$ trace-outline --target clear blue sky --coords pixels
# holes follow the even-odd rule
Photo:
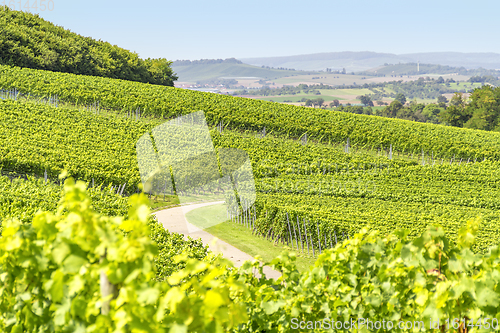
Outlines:
[[[492,0],[463,1],[459,0],[407,1],[403,0],[289,1],[260,0],[248,1],[189,0],[167,1],[146,0],[142,1],[53,0],[54,6],[52,11],[34,11],[44,18],[79,34],[107,41],[137,53],[142,57],[164,57],[170,60],[212,58],[281,56],[325,52],[354,51],[370,51],[402,54],[406,53],[450,51],[463,52],[500,52],[499,22],[500,12],[500,1]]]

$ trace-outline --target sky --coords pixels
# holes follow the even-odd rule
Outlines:
[[[169,60],[267,57],[345,51],[368,51],[399,54],[425,52],[491,52],[500,53],[499,17],[500,1],[424,0],[419,1],[403,0],[294,1],[268,0],[239,1],[197,0],[160,1],[150,0],[139,1],[75,0],[46,0],[52,10],[31,9],[43,18],[81,35],[106,41],[137,53],[143,58],[165,58]],[[35,0],[20,0],[23,6]]]

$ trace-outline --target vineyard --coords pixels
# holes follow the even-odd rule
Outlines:
[[[46,181],[42,178],[26,177],[29,179],[15,178],[10,178],[7,176],[0,176],[0,220],[11,218],[16,218],[23,222],[29,222],[39,210],[46,211],[55,211],[63,192],[62,186],[51,181]],[[123,216],[127,214],[127,200],[121,196],[112,193],[109,187],[105,189],[90,188],[89,193],[95,210],[103,214],[111,216]]]
[[[0,219],[3,228],[0,243],[0,276],[9,293],[0,297],[3,310],[15,305],[22,313],[3,311],[2,331],[29,330],[30,315],[38,318],[30,324],[44,331],[108,328],[154,332],[164,329],[196,331],[290,332],[292,319],[315,320],[321,316],[341,320],[375,317],[405,320],[424,318],[478,318],[481,314],[500,319],[497,309],[499,297],[486,300],[483,293],[498,295],[498,251],[494,246],[500,242],[500,134],[292,106],[119,80],[0,66],[0,88],[8,90],[0,101],[0,169],[14,176],[0,176]],[[140,179],[135,146],[140,137],[167,120],[202,109],[211,128],[210,135],[216,149],[237,148],[247,152],[251,160],[258,198],[243,222],[259,237],[286,244],[298,255],[319,257],[314,268],[300,276],[293,263],[293,257],[286,254],[270,263],[283,274],[277,281],[256,278],[251,271],[262,266],[257,261],[236,269],[220,258],[213,258],[199,241],[188,240],[167,231],[147,215],[141,205]],[[130,308],[124,293],[109,304],[110,315],[99,321],[97,290],[89,281],[99,276],[100,262],[110,271],[120,268],[110,283],[128,291]],[[32,255],[49,264],[46,269],[31,262],[28,269],[46,283],[32,286],[25,275],[7,274],[9,267],[23,268],[22,259]],[[87,268],[84,284],[74,268],[58,269],[70,252],[73,248],[77,261]],[[103,247],[88,248],[83,238],[95,243],[106,242],[111,257],[106,262]],[[57,177],[64,170],[82,184],[67,180],[65,187]],[[57,317],[68,306],[77,307],[87,314],[81,317],[77,312]],[[61,295],[52,285],[68,284],[72,293]],[[79,232],[75,239],[65,238],[64,232],[72,228]],[[51,256],[51,251],[64,248],[60,257]],[[13,296],[22,289],[28,290],[22,299]],[[127,252],[119,242],[128,243],[134,251]],[[190,258],[175,257],[186,249]],[[23,180],[16,177],[16,173],[32,175]],[[464,292],[465,288],[478,291],[472,296]],[[210,309],[207,298],[217,304]],[[146,323],[144,315],[155,319]],[[38,210],[49,212],[36,216]]]
[[[125,184],[128,191],[133,193],[137,188],[139,180],[135,148],[135,142],[149,127],[127,119],[112,119],[77,110],[29,102],[23,102],[8,100],[0,100],[0,121],[2,125],[0,129],[0,136],[2,143],[0,150],[0,165],[4,170],[43,175],[46,171],[50,179],[57,179],[57,175],[66,169],[71,176],[97,184],[101,183],[119,185]]]
[[[423,150],[427,153],[445,158],[470,159],[500,159],[500,134],[474,130],[467,130],[437,125],[425,124],[408,121],[306,108],[249,99],[206,93],[120,80],[18,68],[5,66],[0,66],[0,89],[16,89],[20,92],[33,95],[40,99],[56,95],[62,100],[76,104],[91,104],[99,102],[100,107],[117,110],[124,115],[139,109],[142,115],[164,120],[201,110],[205,112],[208,123],[214,125],[222,121],[227,128],[259,131],[265,128],[267,132],[292,138],[298,138],[307,133],[310,138],[320,142],[331,143],[345,142],[348,138],[362,147],[376,149],[388,149],[391,144],[394,150],[418,154]]]

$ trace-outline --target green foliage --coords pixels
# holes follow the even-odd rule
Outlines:
[[[399,93],[395,96],[395,100],[399,101],[400,103],[404,105],[406,102],[406,97],[403,93]]]
[[[358,114],[371,114],[371,108],[367,107],[363,108],[362,106],[346,106],[340,105],[334,110],[344,112]]]
[[[156,274],[155,279],[160,282],[164,281],[175,272],[179,271],[185,267],[186,261],[179,261],[173,260],[176,256],[184,253],[188,256],[186,258],[201,260],[205,259],[208,255],[208,245],[203,245],[201,239],[197,239],[195,240],[190,237],[185,241],[183,235],[170,232],[164,228],[161,224],[157,222],[155,218],[151,218],[149,221],[149,226],[151,230],[150,236],[153,241],[158,246],[158,254],[155,256],[154,261],[156,269]]]
[[[129,119],[99,116],[78,110],[27,102],[23,103],[10,100],[0,100],[0,143],[0,168],[21,173],[43,175],[47,169],[48,177],[54,179],[63,169],[68,170],[69,175],[91,183],[93,178],[96,186],[103,184],[121,185],[127,183],[126,192],[134,193],[140,180],[136,157],[135,144],[139,137],[148,130],[148,126]]]
[[[468,104],[464,94],[456,93],[450,101],[450,105],[440,116],[440,120],[453,126],[492,131],[500,131],[500,87],[494,88],[488,85],[482,87],[475,89],[469,98]]]
[[[440,103],[447,103],[448,101],[446,97],[442,95],[441,95],[437,98],[437,102]]]
[[[6,176],[0,176],[0,222],[8,218],[15,218],[24,223],[28,223],[39,210],[55,212],[59,201],[63,193],[63,187],[50,181],[45,183],[43,179],[39,179],[29,176],[27,180],[20,178],[15,178],[11,179]],[[127,213],[127,202],[125,198],[111,192],[109,186],[103,190],[92,188],[88,189],[88,195],[91,196],[93,209],[102,214],[110,216],[125,216]]]
[[[288,85],[284,85],[280,88],[276,88],[272,89],[266,86],[259,89],[247,91],[240,91],[236,94],[243,95],[251,95],[266,96],[271,95],[275,96],[286,95],[294,95],[299,94],[302,92],[305,94],[314,94],[312,93],[320,94],[319,89],[334,89],[333,86],[322,84],[310,85],[304,84],[300,84],[297,86]]]
[[[2,5],[0,9],[0,24],[2,28],[0,63],[15,66],[32,68],[71,73],[115,78],[171,86],[177,78],[170,67],[172,62],[162,59],[150,59],[142,60],[136,54],[106,42],[99,41],[73,33],[44,20],[37,15],[20,11],[13,11]]]
[[[500,131],[500,87],[494,88],[488,85],[474,90],[470,97],[470,101],[466,107],[465,112],[473,116],[462,126],[468,128]]]
[[[384,108],[380,113],[380,115],[384,117],[388,117],[395,118],[399,112],[403,107],[403,105],[400,101],[396,99],[389,105]]]
[[[303,145],[299,142],[282,139],[245,137],[233,132],[227,131],[222,135],[213,130],[212,134],[215,147],[239,148],[248,152],[256,180],[257,200],[257,216],[256,229],[260,234],[268,235],[272,226],[273,238],[289,239],[286,212],[294,222],[299,217],[302,225],[304,218],[309,221],[307,227],[312,236],[318,250],[317,222],[321,233],[323,247],[330,247],[330,236],[340,238],[343,233],[351,235],[364,227],[378,230],[383,234],[388,234],[396,228],[408,228],[412,230],[410,237],[416,237],[432,224],[440,223],[449,237],[453,238],[460,227],[460,221],[482,215],[484,228],[479,231],[474,251],[484,253],[491,246],[500,242],[500,234],[497,230],[500,218],[498,198],[500,194],[500,166],[498,162],[466,160],[451,162],[433,154],[417,152],[415,159],[393,152],[393,160],[387,159],[387,151],[378,154],[376,147],[373,153],[364,149],[357,153],[354,145],[348,155],[339,147],[316,144]],[[324,238],[325,234],[328,240],[326,245]]]
[[[339,100],[337,99],[335,99],[329,104],[330,108],[339,106],[340,104]]]
[[[452,81],[438,83],[437,80],[421,77],[417,80],[403,82],[402,80],[384,83],[372,84],[369,85],[370,90],[375,94],[371,95],[372,100],[380,100],[385,97],[398,99],[398,101],[403,94],[408,99],[412,99],[416,98],[423,99],[438,99],[442,94],[460,92],[464,93],[468,91],[467,87],[464,85],[451,85]],[[472,83],[469,85],[472,87]]]
[[[472,115],[470,113],[471,109],[466,109],[467,104],[465,96],[461,93],[455,93],[451,99],[450,104],[439,116],[440,121],[446,124],[453,126],[459,127],[463,127],[466,122],[470,119]]]
[[[50,181],[45,183],[43,179],[38,179],[28,176],[27,180],[19,178],[10,179],[3,175],[0,179],[0,222],[11,218],[15,218],[24,223],[30,223],[38,211],[45,211],[56,212],[60,200],[63,195],[63,187]],[[149,218],[149,225],[151,232],[150,237],[158,247],[158,253],[154,258],[156,269],[156,280],[163,281],[174,272],[184,268],[184,262],[177,262],[173,260],[176,255],[186,252],[190,258],[202,260],[208,256],[208,247],[203,245],[200,239],[194,240],[190,238],[186,241],[181,234],[169,232],[153,218]],[[102,190],[98,188],[88,188],[87,193],[91,199],[93,208],[98,213],[109,216],[127,216],[128,212],[127,199],[111,192],[109,187]]]
[[[245,262],[239,270],[223,259],[210,257],[203,262],[186,254],[174,258],[180,269],[159,283],[155,281],[154,257],[159,251],[149,236],[147,200],[142,194],[131,197],[128,219],[106,217],[94,212],[84,183],[75,183],[70,178],[65,185],[65,193],[56,214],[44,212],[36,214],[32,224],[22,224],[15,220],[7,220],[0,242],[0,326],[3,332],[33,331],[56,332],[263,332],[289,332],[297,328],[295,324],[327,320],[356,322],[360,332],[369,332],[366,327],[359,327],[359,320],[363,318],[373,321],[423,321],[427,330],[431,321],[440,321],[440,331],[452,331],[445,323],[454,319],[476,322],[480,318],[499,319],[500,252],[496,246],[483,255],[474,254],[471,250],[481,229],[480,219],[472,219],[460,228],[454,239],[446,238],[444,229],[438,226],[430,226],[419,236],[411,238],[408,230],[397,230],[386,235],[364,229],[320,255],[312,269],[300,275],[295,266],[295,254],[285,253],[268,263]],[[276,280],[263,278],[263,267],[266,263],[283,274]],[[107,280],[117,288],[109,299],[103,299],[101,285]],[[103,307],[109,300],[109,313],[103,313]],[[253,272],[259,272],[261,277],[256,277]]]
[[[322,98],[317,98],[313,100],[313,104],[319,106],[317,107],[322,107],[324,103],[324,99]]]
[[[500,80],[498,79],[498,75],[495,76],[491,75],[485,75],[483,76],[478,75],[470,77],[468,81],[474,83],[488,83],[493,84],[493,85],[498,87],[500,84]]]
[[[422,113],[430,122],[434,123],[438,123],[438,117],[441,112],[443,112],[443,109],[439,108],[439,106],[435,104],[430,104],[426,105],[422,112]]]
[[[261,304],[268,314],[279,316],[270,331],[291,331],[292,317],[305,322],[328,318],[335,321],[356,321],[363,318],[373,321],[392,321],[397,332],[403,331],[396,326],[399,321],[423,321],[427,331],[430,321],[441,321],[437,328],[443,331],[452,331],[452,319],[476,321],[480,318],[499,319],[498,305],[500,300],[497,287],[499,280],[498,251],[496,247],[483,256],[475,255],[469,249],[478,228],[478,221],[471,221],[460,231],[461,235],[458,247],[451,244],[440,227],[431,227],[418,238],[409,241],[406,231],[397,231],[386,237],[363,230],[351,239],[322,254],[309,272],[300,276],[292,273],[285,276],[286,285]],[[286,270],[293,272],[293,260]],[[358,325],[361,332],[372,331]],[[388,330],[381,328],[375,331],[383,332]],[[449,325],[444,324],[448,318]],[[344,331],[355,331],[351,328]]]
[[[242,305],[231,301],[245,291],[245,286],[230,278],[222,281],[221,277],[227,274],[227,263],[216,260],[215,265],[186,257],[177,259],[185,262],[185,268],[168,278],[168,283],[153,282],[155,274],[153,258],[159,251],[149,236],[147,198],[143,195],[131,196],[128,218],[102,216],[94,212],[83,182],[76,183],[70,178],[65,184],[65,193],[56,214],[45,212],[37,214],[31,224],[22,224],[15,220],[6,220],[0,243],[0,309],[0,327],[3,332],[41,331],[46,332],[164,332],[168,329],[172,332],[182,331],[199,332],[221,332],[237,325],[245,320],[246,312]],[[109,283],[114,287],[116,292],[104,299],[103,286]],[[109,311],[104,310],[109,303]]]
[[[362,104],[366,106],[373,106],[373,103],[371,97],[368,95],[361,95],[363,96],[359,96],[359,98]]]

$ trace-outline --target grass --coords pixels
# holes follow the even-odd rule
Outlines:
[[[280,244],[275,244],[259,236],[253,235],[251,230],[244,226],[227,220],[224,205],[213,205],[199,208],[191,211],[186,214],[186,219],[191,223],[199,227],[207,227],[205,231],[226,242],[246,253],[254,257],[260,255],[264,262],[270,261],[278,256],[285,250],[291,250],[290,247]],[[302,254],[297,253],[297,257],[296,264],[299,271],[302,272],[306,271],[314,264],[315,259]],[[221,223],[212,223],[221,219],[225,221]]]
[[[206,230],[217,225],[222,222],[227,220],[226,206],[223,204],[216,204],[195,209],[186,213],[186,219],[191,223],[198,227]]]
[[[359,96],[367,94],[372,94],[374,93],[370,90],[365,88],[362,88],[358,89],[344,89],[324,90],[319,90],[323,93],[331,92],[335,95],[346,95]]]
[[[157,211],[163,209],[179,206],[180,202],[178,197],[174,195],[167,195],[163,196],[151,196],[149,199],[149,206],[152,212],[153,211]]]
[[[470,89],[477,88],[481,87],[481,83],[460,82],[459,82],[455,83],[450,83],[450,87],[452,88],[461,89],[465,89],[463,88]]]

